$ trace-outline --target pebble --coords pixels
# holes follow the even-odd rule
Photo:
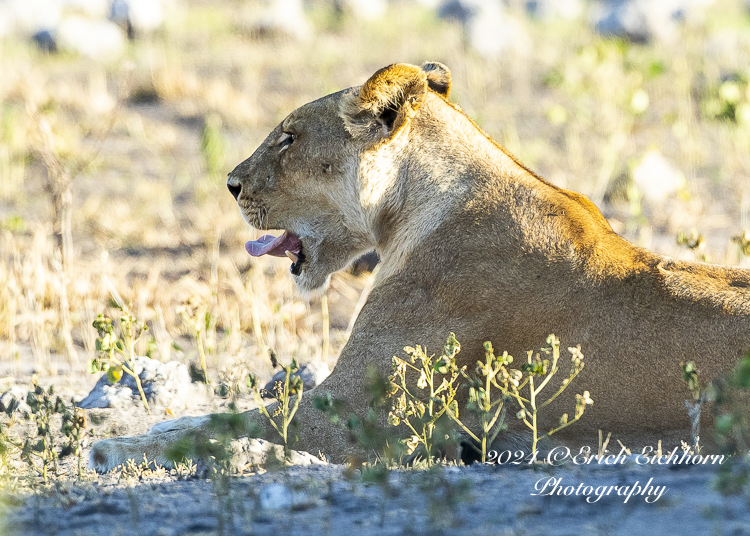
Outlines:
[[[266,486],[260,491],[259,498],[260,505],[262,509],[271,510],[277,510],[291,507],[292,503],[292,493],[285,485],[277,483],[273,483]]]

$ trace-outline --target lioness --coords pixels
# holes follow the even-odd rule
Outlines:
[[[323,287],[330,275],[374,247],[383,259],[377,280],[330,377],[303,398],[296,418],[302,425],[298,448],[340,460],[351,450],[343,432],[312,407],[313,396],[326,392],[346,401],[352,411],[364,412],[369,403],[364,374],[369,365],[389,374],[392,355],[402,355],[404,345],[422,344],[439,351],[447,334],[454,331],[463,348],[458,361],[471,367],[482,356],[485,339],[518,358],[543,345],[548,334],[555,333],[564,344],[580,344],[587,363],[573,389],[590,391],[594,404],[580,422],[560,433],[561,441],[595,445],[599,428],[633,448],[689,439],[690,422],[683,402],[688,393],[680,381],[680,362],[693,360],[706,380],[727,371],[750,346],[750,271],[671,260],[632,245],[616,234],[596,207],[582,195],[553,186],[520,164],[450,101],[451,75],[446,66],[432,61],[420,67],[395,63],[376,72],[365,84],[326,96],[291,112],[252,155],[229,174],[228,185],[247,221],[256,228],[283,230],[278,238],[267,236],[245,245],[251,255],[290,256],[293,281],[304,292]],[[101,472],[142,455],[166,464],[164,451],[189,430],[209,434],[205,418],[177,420],[145,436],[102,440],[92,448],[91,465]],[[555,420],[574,406],[571,393],[558,398],[546,414]],[[247,412],[246,418],[264,429],[268,440],[278,437],[257,412]],[[530,434],[509,432],[504,441],[521,441]],[[554,423],[542,422],[542,431]]]

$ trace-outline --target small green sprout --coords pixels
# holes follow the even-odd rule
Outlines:
[[[380,465],[384,471],[400,461],[404,454],[403,445],[391,426],[382,426],[379,417],[380,412],[391,407],[390,396],[394,393],[391,381],[385,376],[379,373],[375,367],[370,366],[366,374],[366,383],[365,390],[371,395],[367,413],[361,418],[351,413],[347,414],[344,400],[334,399],[329,392],[314,398],[312,407],[323,412],[332,424],[339,424],[346,428],[350,443],[358,445],[367,455],[367,459],[363,459],[357,455],[352,456],[349,461],[351,467],[359,468],[365,461],[370,463],[370,469],[364,477],[384,484],[386,476],[375,466]]]
[[[300,369],[294,358],[290,365],[282,367],[285,373],[284,381],[279,381],[274,385],[272,394],[277,404],[271,416],[263,402],[258,381],[254,375],[248,374],[246,383],[252,392],[259,410],[269,421],[283,441],[286,458],[290,456],[290,437],[289,430],[300,403],[304,390],[303,379],[295,373]],[[279,423],[274,419],[281,417]]]
[[[746,231],[733,237],[732,236],[732,241],[738,245],[741,255],[750,257],[750,231]]]
[[[58,474],[58,454],[55,448],[55,441],[51,425],[54,414],[63,412],[66,408],[59,396],[54,398],[54,387],[50,386],[47,390],[34,383],[34,390],[28,393],[26,402],[30,408],[37,427],[37,440],[26,439],[21,454],[22,459],[32,468],[41,474],[46,485],[49,475],[49,468],[53,467],[55,474]],[[41,470],[37,468],[34,458],[41,460]]]
[[[86,436],[86,417],[85,410],[81,408],[73,408],[72,411],[66,407],[62,413],[62,422],[61,431],[65,438],[64,444],[60,453],[60,457],[71,455],[75,455],[77,459],[77,471],[79,480],[83,480],[85,476],[85,471],[83,467],[83,447]]]
[[[681,363],[682,375],[682,380],[686,383],[694,398],[695,402],[699,401],[701,397],[701,390],[698,378],[698,371],[694,362],[691,361],[686,363]]]
[[[123,313],[120,319],[120,336],[116,335],[111,318],[99,313],[92,326],[97,330],[96,349],[98,353],[97,357],[88,363],[88,369],[91,374],[101,371],[105,371],[109,380],[113,385],[120,381],[124,372],[133,377],[139,392],[146,411],[150,413],[150,408],[139,377],[135,370],[135,345],[149,328],[144,324],[140,324],[132,314],[126,309],[122,308]]]
[[[719,477],[716,485],[720,492],[727,494],[741,492],[750,481],[750,426],[750,352],[747,352],[738,362],[733,370],[719,381],[715,381],[706,389],[708,398],[714,402],[717,416],[715,421],[716,441],[721,453],[730,456],[729,462],[720,466]]]

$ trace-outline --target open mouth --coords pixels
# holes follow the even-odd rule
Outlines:
[[[285,231],[281,236],[277,237],[270,235],[265,235],[254,241],[248,241],[245,245],[246,251],[252,256],[259,257],[265,255],[270,255],[280,257],[287,256],[292,262],[290,272],[294,275],[300,275],[301,267],[305,259],[302,249],[302,244],[300,238],[295,234],[289,231]]]

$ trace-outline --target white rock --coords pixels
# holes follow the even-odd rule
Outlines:
[[[142,387],[149,403],[178,410],[186,409],[207,402],[209,395],[208,390],[204,384],[192,384],[187,367],[183,364],[175,361],[165,363],[143,356],[135,357],[134,369],[141,381]],[[106,374],[103,374],[90,394],[78,403],[79,407],[86,408],[96,408],[115,407],[131,400],[140,403],[140,396],[134,378],[128,374],[124,374],[121,380],[114,386],[108,380]]]
[[[292,375],[302,377],[304,390],[309,391],[318,385],[329,376],[331,372],[327,364],[322,362],[313,362],[301,365],[297,372]],[[278,371],[264,387],[264,391],[271,393],[276,382],[285,380],[285,370]],[[272,395],[268,394],[267,397]]]
[[[163,24],[165,7],[162,1],[158,0],[112,0],[110,10],[110,19],[118,24],[130,24],[133,30],[136,34],[149,33],[153,32]]]
[[[26,35],[31,35],[42,30],[51,30],[57,27],[62,17],[63,5],[60,0],[7,0],[1,3],[5,6],[5,14],[7,17],[5,24],[11,28],[10,33],[18,33]]]
[[[642,193],[645,199],[653,203],[658,203],[679,192],[685,188],[685,178],[683,173],[657,150],[649,150],[639,164],[632,169],[632,177],[633,181]]]
[[[58,39],[58,45],[62,48],[92,59],[100,61],[109,61],[118,57],[124,51],[125,43],[125,37],[119,27],[114,23],[104,20],[91,20],[77,15],[63,19],[60,23],[57,33]]]
[[[385,16],[387,9],[387,0],[343,0],[343,4],[347,7],[356,18],[363,20],[375,20]]]
[[[24,414],[28,414],[31,412],[30,407],[26,404],[26,400],[28,389],[18,386],[14,386],[0,397],[0,411],[6,411],[7,408],[14,407],[14,411]]]
[[[469,43],[483,57],[489,59],[495,59],[508,52],[513,51],[528,55],[531,48],[531,40],[520,21],[511,16],[503,6],[497,1],[488,1],[478,5],[476,14],[470,20],[467,27]]]
[[[615,0],[608,2],[600,2],[592,11],[593,22],[599,32],[603,34],[626,38],[638,42],[645,42],[655,38],[662,41],[673,42],[679,38],[679,28],[685,21],[700,20],[706,7],[712,4],[714,0]]]
[[[262,509],[273,510],[283,509],[291,507],[292,503],[292,492],[285,486],[278,483],[273,483],[268,485],[267,485],[260,491],[259,498],[260,505]]]
[[[307,41],[313,36],[312,28],[304,13],[302,0],[264,0],[260,9],[252,11],[255,13],[246,24],[252,30],[261,32],[280,33],[299,41]]]

